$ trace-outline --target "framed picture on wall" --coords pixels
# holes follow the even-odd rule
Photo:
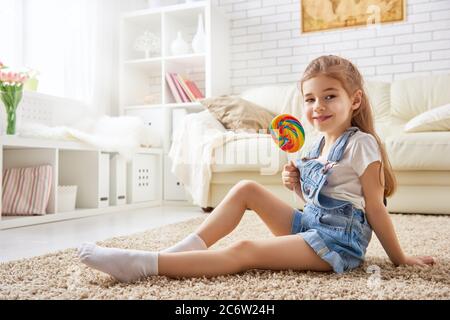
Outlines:
[[[405,17],[405,4],[406,0],[300,0],[301,8],[302,33],[330,30],[334,29],[393,22],[404,21]]]

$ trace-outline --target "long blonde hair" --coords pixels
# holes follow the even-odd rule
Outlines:
[[[376,132],[374,126],[372,111],[369,100],[364,89],[364,80],[357,68],[349,61],[340,57],[332,55],[318,57],[309,64],[304,73],[299,85],[303,95],[303,83],[312,78],[322,75],[338,80],[342,85],[344,89],[350,97],[358,90],[362,90],[362,98],[360,107],[353,112],[351,121],[351,125],[357,127],[363,132],[370,134],[376,139],[382,156],[382,167],[384,174],[384,184],[381,178],[381,168],[379,176],[381,184],[384,186],[384,196],[388,197],[395,193],[397,183],[395,176],[384,146]]]

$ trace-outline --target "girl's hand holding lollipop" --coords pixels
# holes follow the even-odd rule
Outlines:
[[[305,141],[305,135],[303,127],[298,119],[288,114],[282,114],[273,119],[270,126],[270,130],[273,140],[280,148],[282,150],[289,153],[296,153],[301,149]],[[283,184],[290,190],[296,193],[300,186],[300,173],[292,160],[284,166],[282,176]]]

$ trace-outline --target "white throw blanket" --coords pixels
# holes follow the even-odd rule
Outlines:
[[[98,119],[90,118],[84,119],[71,127],[63,126],[50,127],[45,125],[29,122],[22,125],[19,131],[19,135],[23,137],[75,141],[88,144],[94,147],[105,150],[117,152],[123,156],[126,160],[131,160],[134,154],[142,147],[157,147],[161,146],[161,138],[152,129],[147,126],[137,117],[123,116],[125,117],[114,117],[104,116]]]
[[[209,184],[211,177],[211,166],[212,154],[215,147],[223,143],[223,137],[226,131],[222,124],[218,121],[207,111],[204,111],[199,113],[189,114],[185,117],[181,127],[177,129],[174,133],[172,146],[169,153],[172,163],[172,172],[184,185],[186,189],[190,194],[194,203],[202,207],[206,207],[207,205],[209,190]]]

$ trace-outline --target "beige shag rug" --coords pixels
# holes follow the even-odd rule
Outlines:
[[[75,248],[30,259],[0,264],[0,299],[194,299],[198,300],[209,299],[393,299],[450,299],[450,216],[392,215],[393,220],[402,246],[407,253],[416,255],[429,254],[438,258],[438,264],[432,267],[394,267],[389,261],[375,235],[369,247],[366,262],[361,268],[342,275],[331,273],[299,272],[288,271],[276,272],[256,270],[236,275],[223,276],[210,279],[184,279],[180,280],[163,277],[152,277],[133,284],[122,284],[103,274],[88,269],[78,262]],[[171,245],[193,231],[203,221],[204,216],[189,221],[171,225],[138,234],[110,239],[99,244],[106,246],[151,250],[161,249]],[[240,239],[256,239],[271,237],[270,233],[256,215],[249,212],[235,231],[217,243],[212,249],[222,247]]]

